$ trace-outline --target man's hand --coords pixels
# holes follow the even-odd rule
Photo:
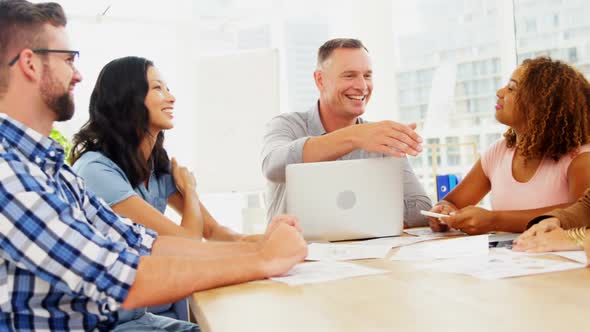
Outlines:
[[[448,217],[442,218],[445,223],[451,228],[458,229],[470,235],[475,235],[488,233],[494,230],[494,216],[493,212],[485,209],[473,206],[469,206],[455,212],[455,213]]]
[[[399,157],[403,157],[407,154],[415,156],[422,151],[421,143],[422,139],[414,130],[417,128],[415,123],[407,125],[402,124],[392,121],[381,121],[381,122],[361,124],[348,127],[353,131],[354,143],[357,147],[366,151]]]
[[[265,234],[265,238],[269,238],[268,237],[279,225],[283,223],[293,227],[301,234],[302,234],[302,230],[300,227],[298,220],[295,216],[282,214],[283,215],[278,215],[273,218],[267,227]]]
[[[264,265],[265,275],[269,277],[277,276],[285,273],[291,269],[294,265],[304,260],[307,255],[307,245],[299,231],[295,227],[291,226],[286,223],[278,223],[268,235],[262,243],[260,253]]]
[[[250,242],[260,242],[268,238],[273,231],[281,224],[283,223],[293,227],[300,233],[302,234],[302,231],[299,225],[297,218],[291,215],[278,215],[272,219],[272,220],[268,225],[264,234],[258,234],[248,235],[242,236],[241,241]]]

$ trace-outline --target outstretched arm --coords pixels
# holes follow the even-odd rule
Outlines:
[[[326,161],[335,160],[357,149],[394,156],[401,157],[407,154],[416,155],[422,150],[420,145],[422,141],[415,131],[416,124],[405,125],[390,121],[353,125],[316,137],[298,135],[295,131],[300,129],[301,123],[283,116],[278,116],[271,120],[267,126],[267,131],[264,137],[264,143],[262,155],[262,171],[266,178],[271,181],[281,183],[285,181],[285,170],[287,165],[294,163]]]
[[[491,190],[491,184],[483,170],[482,164],[480,158],[466,176],[450,193],[446,195],[444,199],[436,203],[430,211],[435,213],[450,214],[455,212],[461,208],[476,204]],[[430,226],[433,231],[439,232],[448,230],[448,226],[445,222],[433,217],[427,217]]]
[[[152,249],[152,255],[141,257],[135,280],[122,306],[127,309],[173,302],[188,295],[193,292],[221,286],[276,276],[285,273],[297,263],[302,261],[307,256],[307,245],[296,228],[282,223],[272,231],[260,246],[248,243],[203,243],[186,239],[167,237],[158,238]]]
[[[457,211],[455,215],[444,219],[451,227],[460,229],[469,234],[477,234],[486,233],[492,231],[501,231],[519,233],[525,231],[529,221],[537,216],[545,214],[557,208],[561,208],[568,207],[582,195],[585,189],[590,187],[590,176],[587,171],[590,166],[590,153],[583,153],[575,158],[571,163],[567,171],[568,185],[568,203],[525,210],[498,211],[489,211],[478,207],[470,206],[464,208]]]

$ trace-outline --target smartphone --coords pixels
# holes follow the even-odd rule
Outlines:
[[[440,218],[449,217],[449,215],[445,214],[438,213],[422,210],[420,212],[422,215],[436,218]]]

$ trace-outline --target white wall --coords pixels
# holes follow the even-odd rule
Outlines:
[[[186,20],[175,22],[161,20],[92,16],[73,16],[69,18],[67,29],[74,49],[79,49],[81,53],[77,66],[83,77],[83,81],[77,85],[75,94],[76,112],[72,121],[55,124],[69,139],[88,120],[88,108],[89,98],[98,75],[103,66],[115,58],[132,55],[144,57],[152,60],[164,76],[177,100],[175,107],[175,128],[167,133],[166,145],[170,154],[177,157],[181,163],[190,165],[194,158],[194,138],[192,127],[195,114],[195,104],[194,100],[195,82],[194,76],[196,44],[193,34],[195,22]]]
[[[196,137],[194,143],[196,153],[194,165],[198,180],[199,192],[204,193],[242,191],[256,191],[263,190],[266,182],[261,173],[261,164],[260,155],[265,124],[273,117],[280,113],[279,87],[279,57],[277,49],[246,51],[223,55],[201,57],[198,61],[195,90],[197,115],[193,127]]]
[[[332,37],[353,37],[362,39],[370,50],[375,72],[375,90],[366,116],[371,119],[395,119],[395,85],[391,20],[391,1],[366,2],[359,14],[359,4],[351,0],[326,0],[319,4],[313,0],[291,1],[226,2],[213,0],[181,0],[165,5],[158,1],[121,0],[116,2],[101,0],[90,2],[61,0],[69,19],[68,30],[72,40],[73,47],[81,51],[78,67],[84,78],[76,90],[76,114],[71,121],[56,126],[70,138],[88,118],[88,100],[99,72],[106,63],[115,58],[130,55],[142,56],[153,60],[168,82],[177,100],[175,110],[175,128],[166,133],[166,146],[171,156],[195,170],[200,193],[240,192],[261,190],[263,185],[259,159],[264,126],[286,103],[284,67],[276,70],[264,65],[271,61],[272,67],[281,68],[285,59],[284,49],[273,53],[276,59],[240,54],[232,61],[231,57],[201,58],[201,54],[211,54],[210,50],[200,48],[200,18],[204,13],[210,23],[211,15],[221,15],[219,20],[231,30],[240,24],[261,21],[273,22],[273,45],[282,48],[281,35],[285,20],[301,18],[331,24]],[[309,84],[313,85],[312,72],[309,71]],[[218,6],[222,11],[210,11]],[[258,75],[250,73],[258,69]],[[229,207],[225,208],[231,210],[240,207]],[[252,6],[261,7],[253,11]]]

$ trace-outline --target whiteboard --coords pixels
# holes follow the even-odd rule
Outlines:
[[[262,174],[260,156],[266,123],[273,117],[280,113],[279,60],[278,49],[265,49],[222,55],[199,57],[196,76],[197,80],[195,100],[197,111],[195,119],[195,158],[193,166],[197,180],[197,186],[199,193],[243,192],[264,190],[266,182]]]

